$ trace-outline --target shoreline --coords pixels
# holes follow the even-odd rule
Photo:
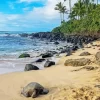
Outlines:
[[[82,98],[82,100],[86,100],[85,98],[85,97],[89,98],[87,100],[98,100],[96,99],[100,97],[100,90],[98,86],[100,82],[100,73],[100,69],[99,65],[95,64],[95,54],[99,51],[100,51],[98,46],[91,46],[91,48],[89,48],[87,47],[91,45],[89,44],[85,46],[84,49],[79,49],[76,51],[71,55],[66,57],[65,55],[62,56],[56,65],[50,67],[43,70],[34,71],[24,72],[17,72],[5,74],[0,75],[0,81],[1,79],[0,86],[0,98],[3,100],[23,100],[21,99],[28,100],[67,100],[76,100]],[[46,95],[40,96],[34,99],[30,98],[26,98],[20,94],[20,92],[24,86],[31,82],[37,82],[48,88],[50,92]],[[80,66],[76,67],[72,66],[65,66],[64,64],[67,59],[74,59],[78,58],[88,58],[92,60],[93,62],[89,65],[88,66],[98,67],[98,69],[91,70],[83,69],[81,69],[85,67],[84,66]],[[87,51],[92,54],[88,56],[79,56],[80,53],[84,52]],[[94,45],[100,45],[100,41],[96,41],[95,40]]]
[[[95,62],[95,55],[99,50],[100,52],[100,41],[92,41],[96,39],[91,40],[91,38],[86,38],[86,40],[84,36],[83,38],[77,37],[80,39],[75,38],[73,41],[73,38],[69,39],[73,44],[74,45],[68,46],[67,47],[66,43],[62,50],[59,47],[59,52],[55,57],[55,52],[51,51],[47,51],[43,53],[49,52],[54,55],[52,56],[54,57],[46,58],[44,62],[40,63],[36,63],[36,56],[34,57],[33,55],[35,54],[30,53],[31,57],[29,58],[23,58],[19,59],[19,58],[11,60],[6,59],[0,60],[1,67],[6,68],[8,72],[8,67],[9,67],[10,73],[7,72],[5,75],[3,71],[1,75],[0,76],[0,81],[1,79],[0,86],[0,98],[3,100],[23,100],[21,99],[28,100],[72,100],[76,100],[82,98],[83,98],[82,100],[86,100],[84,99],[86,97],[88,98],[87,100],[92,100],[93,97],[95,100],[99,97],[100,97],[100,91],[98,87],[100,80],[99,74],[100,68]],[[24,87],[31,82],[37,82],[46,87],[49,89],[49,93],[46,95],[40,96],[34,99],[30,98],[26,98],[20,94],[23,87]],[[85,66],[65,66],[65,61],[69,59],[82,59],[80,58],[91,59],[91,63],[89,65]],[[34,71],[36,70],[24,72],[25,65],[30,63],[39,67],[42,70],[40,70]],[[56,64],[50,67],[46,68],[44,68],[44,64],[48,59],[53,61],[57,63]],[[83,52],[88,52],[92,55],[86,56],[78,56]],[[80,44],[82,39],[83,41],[84,46],[85,47],[81,48],[82,44]],[[41,58],[41,56],[38,56],[37,59]],[[4,71],[6,70],[4,69],[0,68]],[[13,68],[12,71],[10,68]],[[91,71],[91,67],[92,65],[92,69]],[[88,43],[89,41],[89,45]],[[12,63],[12,67],[11,66]],[[14,63],[14,67],[13,65]],[[92,92],[92,96],[91,94]]]
[[[2,72],[2,74],[8,72],[6,73],[20,71],[22,72],[23,71],[26,64],[32,63],[32,62],[37,60],[38,59],[42,57],[40,55],[50,51],[51,52],[55,52],[59,53],[66,45],[70,45],[70,43],[68,43],[65,41],[66,42],[59,41],[59,44],[57,45],[53,43],[55,42],[51,42],[47,41],[48,43],[47,45],[45,40],[44,42],[43,40],[45,46],[46,44],[48,48],[47,50],[43,49],[39,50],[34,50],[22,51],[18,53],[14,54],[16,53],[11,53],[3,55],[0,55],[0,75]],[[30,54],[31,57],[29,58],[22,58],[24,59],[17,58],[22,54],[24,53],[26,53]],[[41,65],[39,63],[38,67],[41,69],[43,69],[44,63]],[[50,47],[51,43],[53,45],[54,46]],[[55,57],[55,58],[52,59],[59,59]],[[57,63],[57,60],[53,60],[56,61]],[[61,50],[59,49],[62,48]],[[4,71],[5,68],[5,72]]]

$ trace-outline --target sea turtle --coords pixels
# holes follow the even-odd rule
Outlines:
[[[21,93],[22,94],[26,97],[30,97],[35,98],[40,95],[45,94],[46,94],[50,91],[39,84],[40,83],[34,82],[32,82],[30,83],[25,87],[23,89]]]

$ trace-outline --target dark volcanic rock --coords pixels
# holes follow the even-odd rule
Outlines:
[[[45,62],[44,67],[49,67],[56,64],[54,63],[56,62],[50,61],[46,61],[46,64]]]
[[[68,51],[66,56],[70,56],[72,53],[70,50]]]
[[[55,45],[58,45],[60,43],[58,42],[54,42]]]
[[[81,47],[83,47],[83,45],[81,44],[86,43],[84,44],[91,43],[93,41],[98,39],[99,37],[96,35],[90,35],[92,36],[88,35],[75,35],[77,34],[73,35],[66,35],[65,37],[64,33],[60,33],[59,31],[59,33],[45,32],[37,32],[39,33],[25,34],[21,34],[22,37],[27,37],[27,36],[31,37],[31,39],[37,38],[38,39],[45,40],[43,39],[50,41],[67,41],[69,43],[73,43],[74,45],[78,45],[77,44]],[[55,44],[58,44],[58,42],[55,42]]]
[[[19,58],[23,58],[30,57],[30,55],[25,53],[24,53],[20,55]]]
[[[92,55],[88,52],[84,52],[79,55],[81,56],[85,56]]]
[[[67,51],[67,49],[62,49],[60,53],[66,53]]]
[[[22,33],[24,34],[18,34],[22,37],[28,37],[28,34],[26,33]]]
[[[44,59],[39,59],[34,62],[42,62],[46,60]]]
[[[82,66],[87,65],[91,63],[91,60],[89,59],[82,58],[78,59],[70,59],[66,60],[64,65],[67,66]]]
[[[42,58],[46,58],[51,57],[54,55],[51,53],[44,53],[43,55],[42,53]]]
[[[39,69],[38,67],[31,64],[26,64],[24,71],[36,70],[40,70]]]
[[[30,97],[35,98],[39,96],[40,95],[46,94],[50,91],[49,90],[45,88],[41,85],[40,84],[35,82],[33,82],[29,83],[26,87],[24,87],[21,93],[22,94],[26,97]]]
[[[80,48],[76,45],[75,44],[72,48],[73,51],[75,51],[79,49]]]
[[[40,32],[31,34],[30,35],[32,39],[35,38],[45,39],[50,41],[57,40],[65,40],[65,37],[63,33],[59,33],[45,32]]]
[[[52,55],[52,56],[58,53],[57,51],[48,51],[46,52]]]

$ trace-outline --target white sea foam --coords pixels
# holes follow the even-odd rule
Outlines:
[[[8,36],[12,37],[10,36],[15,37],[19,37],[21,35],[17,34],[12,34],[6,33],[2,34],[1,32],[0,37],[4,37]]]

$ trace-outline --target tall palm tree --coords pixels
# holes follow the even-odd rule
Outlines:
[[[64,18],[64,16],[66,12],[66,6],[63,6],[62,9],[63,19],[63,23],[65,21]]]
[[[97,1],[97,6],[98,4],[98,0]]]
[[[69,9],[70,13],[71,15],[71,8],[72,10],[71,4],[71,0],[69,0],[69,7],[70,11]],[[65,2],[66,0],[63,1]]]
[[[72,9],[71,4],[71,0],[69,0],[69,4],[70,12],[71,14],[71,7]]]
[[[84,17],[85,13],[85,8],[83,2],[80,0],[78,0],[78,2],[74,4],[73,9],[72,7],[72,11],[70,15],[74,18],[77,18],[78,20],[83,17]]]
[[[63,21],[62,18],[62,10],[63,6],[62,2],[58,2],[60,3],[56,4],[55,10],[58,10],[60,14],[61,22]]]

